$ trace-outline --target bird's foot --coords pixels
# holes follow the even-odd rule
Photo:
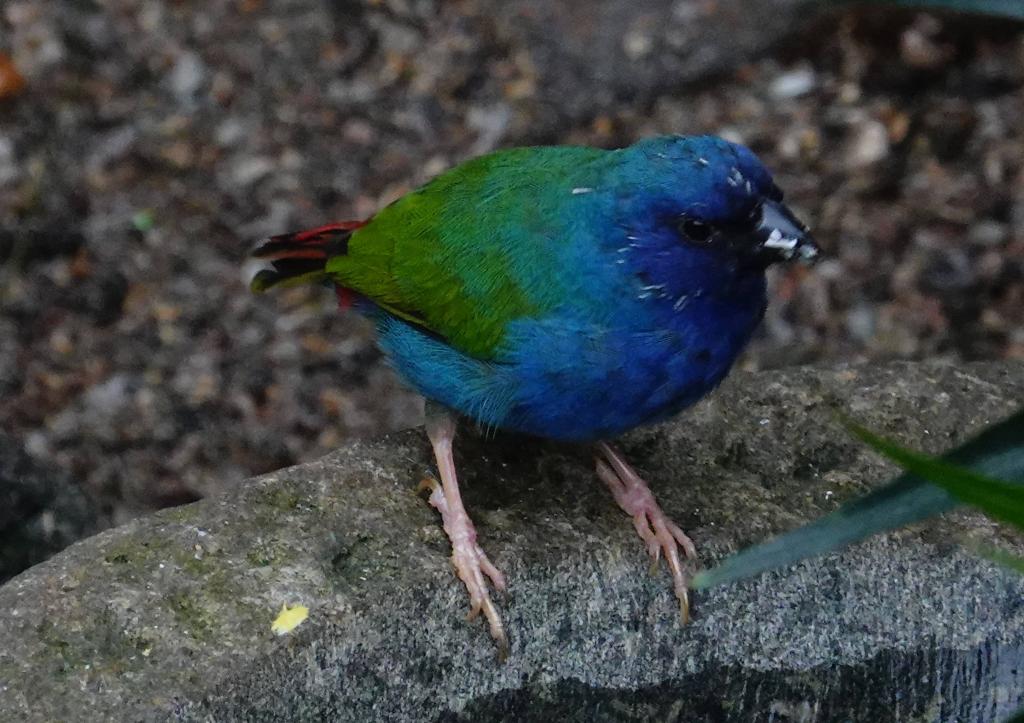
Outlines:
[[[468,619],[472,620],[482,612],[488,623],[490,633],[498,646],[501,659],[507,658],[509,645],[501,618],[490,597],[486,577],[494,588],[503,592],[506,587],[504,576],[489,559],[476,541],[477,533],[471,520],[461,505],[456,509],[450,505],[440,484],[432,479],[424,479],[420,485],[420,490],[430,489],[429,503],[441,513],[444,529],[452,544],[451,562],[458,576],[464,582],[470,597],[471,608]]]
[[[633,518],[634,526],[643,541],[652,560],[652,570],[656,569],[659,560],[663,554],[673,578],[674,590],[680,605],[680,612],[684,623],[689,621],[689,601],[687,577],[683,570],[679,555],[680,548],[688,559],[696,559],[696,549],[691,539],[663,512],[646,483],[615,449],[605,443],[599,443],[596,471],[599,477],[606,483],[620,507]]]
[[[482,612],[488,624],[491,636],[496,642],[500,659],[505,660],[509,652],[509,644],[500,615],[490,598],[486,577],[496,590],[505,591],[505,577],[488,558],[476,541],[477,535],[475,528],[463,505],[457,479],[452,449],[455,432],[455,420],[449,412],[428,402],[425,428],[435,454],[441,479],[440,483],[432,479],[424,480],[419,489],[430,489],[429,503],[441,513],[444,529],[452,544],[452,565],[469,592],[471,606],[469,619],[475,618]]]

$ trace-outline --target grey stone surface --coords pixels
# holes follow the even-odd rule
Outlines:
[[[955,514],[938,526],[905,531],[796,568],[700,595],[693,624],[681,627],[665,570],[652,577],[631,526],[593,477],[587,449],[505,437],[485,440],[465,432],[457,442],[465,499],[490,557],[506,571],[511,591],[498,597],[511,636],[512,656],[501,665],[482,623],[465,621],[467,602],[447,563],[448,547],[435,514],[415,493],[415,485],[432,467],[428,444],[417,430],[350,446],[317,462],[252,479],[230,494],[154,515],[80,542],[0,587],[0,720],[445,720],[972,720],[997,720],[1024,697],[1024,586],[1018,578],[964,553],[953,544],[961,536],[1021,549],[1012,536],[975,514]],[[648,477],[664,506],[698,543],[704,563],[825,512],[888,476],[893,470],[849,438],[833,418],[835,407],[912,446],[938,452],[1010,412],[1024,397],[1024,368],[1021,364],[897,365],[831,370],[807,368],[733,377],[712,397],[672,423],[632,434],[621,445]],[[308,605],[310,619],[285,638],[271,635],[270,624],[283,603]]]

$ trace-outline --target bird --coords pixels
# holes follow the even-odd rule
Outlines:
[[[341,309],[353,308],[373,321],[381,349],[401,378],[426,398],[425,426],[441,479],[423,482],[452,546],[451,563],[470,596],[470,620],[482,613],[502,659],[509,654],[508,634],[491,592],[506,590],[506,578],[485,553],[461,496],[452,452],[460,418],[487,430],[506,430],[551,440],[593,444],[596,474],[632,521],[654,565],[664,556],[683,620],[689,619],[688,577],[682,559],[696,559],[695,543],[661,509],[647,484],[612,441],[634,427],[665,421],[699,400],[721,383],[763,317],[767,303],[766,269],[774,263],[815,260],[820,250],[808,229],[784,204],[783,194],[757,156],[745,146],[710,135],[662,135],[616,149],[556,145],[504,149],[467,160],[403,196],[365,220],[334,223],[265,239],[252,254],[270,265],[252,277],[252,291],[316,282],[335,287]]]

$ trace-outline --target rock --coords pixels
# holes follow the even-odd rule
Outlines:
[[[84,541],[0,587],[0,720],[39,720],[602,720],[997,720],[1024,698],[1022,579],[971,556],[948,542],[967,534],[979,542],[1021,547],[978,514],[958,513],[945,522],[876,539],[845,552],[699,596],[694,624],[680,626],[666,573],[652,575],[630,524],[593,477],[587,449],[502,437],[486,440],[464,432],[457,446],[466,504],[478,525],[481,543],[509,577],[510,592],[498,597],[512,640],[512,655],[501,665],[482,623],[465,621],[467,598],[447,564],[448,548],[436,515],[415,493],[415,485],[432,467],[429,448],[420,431],[412,430],[370,443],[352,444],[319,461],[250,480],[232,493],[154,515]],[[676,421],[627,436],[622,447],[647,474],[664,506],[696,539],[705,563],[831,510],[893,472],[852,438],[836,422],[835,407],[913,447],[937,452],[1011,412],[1024,396],[1024,367],[1018,364],[896,365],[832,370],[807,368],[732,377],[720,391]],[[284,604],[308,606],[310,618],[285,637],[272,635],[271,624]]]

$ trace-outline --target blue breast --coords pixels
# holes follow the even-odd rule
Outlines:
[[[516,342],[512,367],[516,388],[511,405],[498,426],[548,438],[583,441],[613,437],[637,426],[666,419],[702,398],[725,377],[761,318],[765,305],[764,278],[753,277],[729,298],[707,295],[689,300],[686,309],[672,313],[670,323],[658,328],[587,329],[556,319],[517,322],[511,333]],[[666,298],[661,303],[670,308],[676,300]]]

